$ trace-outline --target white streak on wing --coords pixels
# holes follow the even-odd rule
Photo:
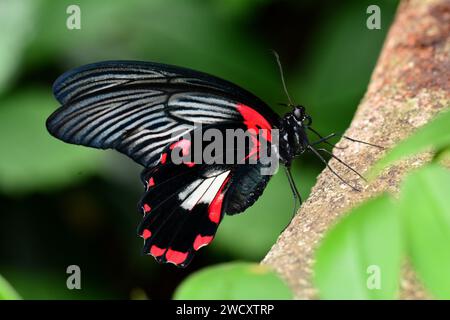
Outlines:
[[[231,118],[225,114],[227,113],[220,112],[216,112],[212,114],[211,110],[197,109],[198,110],[188,109],[181,109],[183,110],[178,110],[173,113],[179,116],[191,119],[192,118],[196,118],[202,116],[210,117],[214,117],[220,119],[224,119],[228,120]]]
[[[215,178],[214,182],[212,183],[210,187],[207,191],[203,196],[199,203],[205,203],[209,205],[213,200],[215,196],[216,196],[224,182],[228,176],[230,172],[229,170],[227,171],[222,173],[216,177]]]
[[[147,105],[142,105],[140,101],[135,101],[133,102],[124,104],[121,106],[113,109],[108,113],[101,116],[88,124],[87,129],[89,133],[82,132],[81,134],[85,135],[84,140],[88,141],[92,139],[98,139],[106,135],[107,132],[122,122],[129,120],[130,114],[134,117],[139,117],[142,113],[146,113],[150,112]],[[114,126],[110,125],[114,123]]]
[[[141,117],[137,116],[137,121],[133,121],[126,126],[124,127],[112,134],[109,134],[109,136],[105,143],[111,143],[116,139],[120,137],[125,132],[128,130],[141,127],[141,131],[146,130],[145,127],[148,127],[154,123],[163,122],[159,119],[163,119],[163,117],[158,117],[155,122],[155,118],[159,116],[160,114],[164,114],[159,112],[153,113],[153,111],[150,113],[145,113],[148,115]],[[127,119],[129,121],[136,117],[133,116]],[[149,119],[153,119],[150,122]]]
[[[176,130],[171,130],[168,132],[166,134],[168,138],[164,140],[152,143],[153,144],[148,145],[137,152],[136,155],[137,156],[141,155],[152,149],[162,145],[164,145],[174,141],[186,134],[193,128],[189,127],[185,129],[184,128],[180,126],[180,128],[176,128]]]
[[[195,95],[191,94],[193,95],[189,95],[188,99],[189,98],[193,101],[199,102],[205,104],[213,105],[226,106],[233,108],[235,107],[235,103],[221,99],[209,96],[205,96]]]
[[[229,171],[224,172],[217,176],[208,178],[204,180],[200,186],[181,204],[181,207],[187,210],[192,210],[194,206],[201,203],[209,205],[213,200],[219,191],[224,182],[231,171],[227,170]],[[181,199],[185,196],[187,192],[192,192],[192,188],[189,188],[180,193],[179,198]]]
[[[213,177],[205,179],[200,186],[198,186],[193,193],[189,195],[189,197],[182,202],[181,205],[182,208],[190,211],[201,199],[202,197],[216,178],[214,177]],[[185,195],[184,190],[181,194],[180,192],[179,198],[182,199],[182,195],[186,196]]]

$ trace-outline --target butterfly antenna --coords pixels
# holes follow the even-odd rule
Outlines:
[[[320,139],[311,143],[312,146],[323,143],[328,145],[334,148],[341,149],[346,149],[347,147],[348,146],[340,147],[328,141],[328,140],[337,135],[334,133],[324,137],[321,135],[316,131],[310,127],[307,128],[317,135]]]
[[[289,101],[289,103],[292,107],[294,105],[293,101],[290,96],[285,82],[284,74],[280,59],[278,53],[274,50],[272,50],[273,55],[275,56],[276,60],[279,70],[281,78],[283,88],[286,95]]]

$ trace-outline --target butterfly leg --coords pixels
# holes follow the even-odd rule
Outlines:
[[[310,127],[306,127],[320,138],[319,140],[312,143],[310,144],[313,145],[313,146],[321,143],[324,143],[335,148],[340,149],[344,149],[348,147],[339,147],[334,144],[330,143],[328,140],[338,135],[335,133],[330,134],[324,137],[315,130]]]
[[[338,174],[336,172],[327,162],[322,156],[313,146],[309,145],[307,148],[315,154],[326,166],[330,171],[344,183],[351,188],[356,191],[361,191],[356,187],[351,185]]]
[[[331,152],[326,149],[322,148],[320,148],[316,150],[319,151],[321,151],[326,153],[331,156],[331,157],[335,159],[347,168],[353,172],[361,178],[362,180],[367,181],[360,173],[353,168]]]
[[[293,211],[292,218],[295,216],[297,208],[297,201],[298,199],[300,206],[302,203],[302,201],[301,196],[296,186],[291,172],[290,167],[286,166],[285,168],[286,174],[287,175],[290,187],[293,194],[294,202],[294,206]]]

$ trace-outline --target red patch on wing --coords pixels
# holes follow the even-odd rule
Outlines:
[[[200,234],[198,235],[197,235],[193,245],[193,247],[196,251],[200,249],[202,247],[207,245],[213,240],[213,236],[201,236]]]
[[[155,185],[154,179],[155,178],[151,177],[148,182],[148,188],[149,188]]]
[[[255,130],[256,135],[259,131],[259,129],[264,129],[262,135],[267,141],[271,142],[271,131],[272,127],[269,123],[263,116],[253,109],[246,105],[242,104],[237,104],[237,109],[243,118],[244,119],[244,123],[247,127],[249,129]]]
[[[144,213],[147,213],[151,211],[151,207],[147,204],[144,204],[143,207]]]
[[[182,139],[169,146],[170,150],[172,150],[176,148],[181,148],[181,152],[183,157],[188,155],[190,152],[191,145],[191,141],[186,139]],[[193,162],[182,162],[189,167],[192,167],[196,164]]]
[[[173,149],[178,147],[182,149],[182,155],[184,156],[188,154],[189,154],[190,149],[191,145],[191,141],[186,139],[182,139],[170,145],[170,150],[174,150]]]
[[[258,139],[256,135],[252,135],[251,138],[253,144],[252,148],[249,153],[244,159],[245,160],[249,158],[253,157],[257,159],[260,157],[259,150],[260,152],[260,146],[261,144]]]
[[[188,255],[188,252],[182,252],[173,250],[169,248],[167,251],[166,256],[167,263],[168,262],[170,262],[178,265],[179,264],[183,263],[186,259]]]
[[[155,245],[152,245],[150,249],[150,254],[154,256],[154,257],[158,257],[163,255],[166,250],[165,248],[160,248]]]
[[[222,192],[228,181],[230,177],[228,176],[223,183],[218,192],[209,206],[208,211],[208,216],[210,220],[211,221],[217,224],[220,222],[221,216],[222,206],[224,197],[224,193]]]
[[[151,233],[152,234],[150,230],[146,229],[145,228],[143,232],[142,235],[142,236],[144,239],[145,240],[151,237]]]
[[[164,153],[161,155],[161,159],[160,160],[161,164],[165,164],[167,160],[167,153]]]

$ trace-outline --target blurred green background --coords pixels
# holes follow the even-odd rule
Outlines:
[[[102,1],[0,0],[0,272],[25,299],[170,298],[181,281],[193,271],[216,263],[235,260],[260,261],[292,217],[293,203],[287,180],[282,171],[272,179],[262,198],[244,214],[225,218],[213,244],[199,253],[189,268],[180,270],[171,265],[160,266],[150,257],[140,255],[142,240],[135,233],[141,217],[135,206],[143,191],[139,176],[141,168],[121,154],[65,144],[51,137],[45,130],[45,120],[58,105],[52,95],[51,86],[55,78],[68,69],[91,62],[112,59],[146,60],[178,65],[204,71],[229,80],[255,93],[281,114],[287,110],[276,103],[286,102],[275,61],[269,50],[277,49],[283,62],[289,90],[297,103],[305,105],[314,120],[314,127],[324,134],[341,131],[347,127],[367,85],[398,3],[393,0],[375,1],[357,0],[337,1],[325,0],[284,1],[266,0],[152,0]],[[312,157],[305,156],[294,164],[295,179],[305,199],[323,165]],[[66,268],[74,263],[82,269],[82,290],[67,290],[66,285]],[[368,30],[366,9],[372,3],[381,7],[382,30]],[[67,30],[67,6],[77,4],[81,9],[81,30]]]

